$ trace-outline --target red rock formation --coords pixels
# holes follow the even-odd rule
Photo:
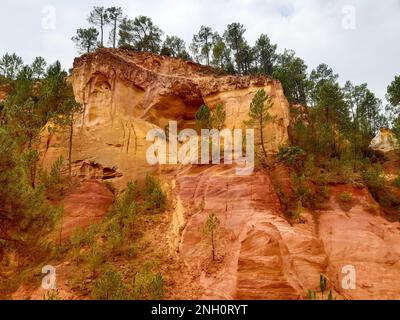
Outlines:
[[[76,190],[67,195],[64,200],[64,214],[62,224],[62,239],[66,239],[74,232],[76,227],[79,226],[85,228],[102,220],[110,207],[113,204],[114,198],[113,194],[104,185],[99,182],[94,180],[85,182]]]
[[[275,191],[268,175],[264,172],[257,172],[251,177],[237,177],[232,167],[225,166],[186,170],[177,177],[179,197],[182,204],[180,215],[186,218],[180,220],[183,231],[178,245],[180,255],[193,273],[197,275],[203,290],[200,298],[215,299],[300,299],[305,297],[307,290],[318,290],[320,274],[326,274],[332,283],[334,294],[339,299],[397,299],[400,295],[400,223],[388,223],[384,218],[367,212],[373,201],[367,191],[349,189],[357,199],[357,204],[348,212],[343,211],[333,196],[329,202],[329,210],[319,212],[318,226],[310,214],[304,214],[306,222],[302,224],[290,225],[283,217]],[[205,242],[201,231],[207,216],[211,212],[216,214],[221,222],[220,234],[217,240],[217,262],[211,262],[209,244]],[[348,264],[356,268],[356,290],[346,290],[342,288],[342,268]],[[332,187],[333,194],[343,192]]]

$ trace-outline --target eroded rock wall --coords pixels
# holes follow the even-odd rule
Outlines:
[[[274,119],[265,127],[266,147],[269,152],[276,152],[279,146],[288,142],[289,106],[279,82],[262,76],[220,76],[216,70],[183,60],[130,51],[102,49],[95,53],[82,56],[75,61],[71,80],[77,100],[83,105],[84,113],[78,116],[74,130],[73,164],[74,174],[83,179],[101,178],[108,179],[106,175],[102,177],[93,173],[98,166],[116,174],[111,178],[116,185],[122,187],[129,181],[142,176],[147,172],[154,172],[161,169],[150,165],[146,162],[146,151],[150,145],[146,140],[147,132],[156,127],[165,128],[171,120],[178,121],[178,129],[195,128],[195,115],[201,104],[206,104],[213,109],[220,103],[224,105],[227,113],[226,126],[230,129],[243,128],[243,121],[247,120],[250,104],[256,92],[263,87],[275,102],[270,112]],[[66,155],[68,150],[68,133],[63,136],[45,136],[43,146],[43,165],[48,168],[60,154]]]

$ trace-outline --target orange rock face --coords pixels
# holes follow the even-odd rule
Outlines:
[[[317,220],[309,214],[304,213],[305,223],[301,224],[291,225],[283,218],[276,192],[266,172],[256,172],[250,177],[237,177],[232,167],[224,166],[192,169],[183,171],[177,178],[180,200],[183,204],[184,211],[180,214],[185,218],[182,224],[183,231],[178,244],[180,255],[192,273],[197,275],[203,290],[200,298],[211,299],[304,299],[308,290],[319,291],[319,276],[324,273],[329,279],[335,296],[339,299],[400,299],[400,224],[388,222],[377,214],[369,213],[368,209],[374,202],[367,191],[349,189],[357,200],[353,207],[348,211],[344,211],[333,196],[329,202],[329,210],[318,212]],[[216,214],[220,221],[220,229],[216,241],[217,261],[211,263],[211,254],[210,243],[204,240],[202,229],[209,212]],[[349,289],[343,282],[347,274],[345,266],[355,267],[355,289]],[[332,187],[332,194],[342,192]]]
[[[104,185],[97,181],[94,180],[85,182],[76,190],[67,195],[64,200],[64,214],[62,226],[62,239],[66,239],[71,236],[77,226],[85,228],[102,220],[110,206],[113,204],[114,198],[113,194]]]
[[[146,151],[150,145],[146,140],[147,132],[156,127],[164,128],[170,120],[178,121],[178,129],[195,127],[195,114],[203,103],[214,109],[219,102],[223,104],[227,112],[226,126],[230,129],[243,128],[243,120],[248,120],[248,114],[251,101],[258,90],[264,88],[273,100],[274,104],[270,112],[274,119],[265,127],[266,147],[269,152],[276,152],[279,146],[288,142],[289,106],[279,81],[260,76],[223,76],[213,69],[182,60],[129,51],[103,49],[76,59],[71,80],[77,100],[82,103],[85,111],[79,118],[75,129],[73,155],[75,175],[90,178],[94,176],[84,174],[95,170],[89,166],[101,167],[116,173],[113,182],[122,187],[129,181],[148,172],[153,172],[158,168],[147,165]],[[50,166],[58,154],[67,153],[68,135],[63,138],[48,139],[46,154],[43,165]]]

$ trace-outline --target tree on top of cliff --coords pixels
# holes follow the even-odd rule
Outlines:
[[[34,61],[31,66],[33,77],[35,79],[42,79],[46,74],[46,66],[47,64],[44,58],[42,57],[36,57]]]
[[[400,107],[400,76],[396,76],[393,82],[388,86],[387,91],[387,99],[392,106],[395,107]]]
[[[207,65],[210,65],[210,54],[212,49],[213,35],[212,29],[210,27],[202,26],[201,27],[198,33],[193,36],[193,39],[191,47],[193,52],[194,52],[196,58],[199,58],[198,61],[204,59]]]
[[[255,46],[255,53],[259,70],[261,72],[267,75],[271,76],[273,72],[273,67],[276,61],[277,57],[276,51],[277,49],[277,45],[273,45],[270,40],[268,36],[263,33],[258,39]]]
[[[212,65],[215,67],[220,68],[230,73],[234,73],[235,72],[231,57],[231,51],[230,47],[226,44],[224,40],[218,33],[219,32],[215,32],[213,36],[212,62]]]
[[[153,24],[152,20],[148,17],[144,16],[140,16],[132,20],[127,18],[124,18],[121,24],[119,33],[120,37],[119,46],[123,48],[130,47],[140,51],[146,51],[158,54],[160,52],[162,40],[163,31],[157,26]]]
[[[245,73],[244,58],[244,49],[246,44],[246,40],[244,38],[244,34],[246,30],[242,24],[238,23],[233,23],[228,25],[223,37],[228,46],[230,47],[233,53],[236,64],[237,69],[239,73]]]
[[[104,29],[105,25],[109,24],[110,20],[107,9],[103,7],[95,6],[92,11],[89,15],[88,20],[89,23],[96,27],[100,27],[100,33],[101,39],[100,44],[103,48],[104,44]]]
[[[114,49],[116,48],[117,40],[118,28],[118,24],[121,20],[121,19],[123,12],[121,7],[111,7],[107,9],[107,15],[109,19],[109,23],[111,24],[112,28],[111,32],[110,33],[110,38],[112,45]]]
[[[391,119],[393,123],[393,131],[399,141],[400,141],[400,76],[396,76],[393,82],[388,86],[387,91],[387,99],[391,105],[387,106],[387,110],[390,114],[392,119]]]
[[[285,49],[284,53],[278,56],[277,64],[273,73],[273,77],[277,79],[281,82],[285,92],[286,97],[291,104],[299,104],[306,105],[307,99],[307,89],[308,85],[307,72],[307,66],[303,60],[295,56],[295,52],[292,50],[287,50]]]
[[[192,59],[191,58],[189,54],[186,50],[186,45],[184,40],[176,36],[167,36],[162,46],[161,53],[161,55],[176,57],[188,60]]]
[[[87,29],[79,29],[77,30],[77,34],[72,39],[76,44],[77,48],[79,49],[81,53],[87,53],[91,52],[95,50],[97,46],[98,37],[99,33],[95,28],[91,28]]]
[[[16,78],[23,65],[23,59],[18,56],[15,53],[11,54],[6,53],[2,58],[0,61],[0,74],[5,78],[13,80]]]
[[[336,83],[338,79],[338,74],[334,74],[333,70],[327,65],[325,64],[320,64],[317,68],[311,71],[309,79],[310,79],[309,84],[309,91],[310,99],[309,99],[312,105],[315,106],[316,104],[317,95],[320,88],[323,84],[327,82]]]

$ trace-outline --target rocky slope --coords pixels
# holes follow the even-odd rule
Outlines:
[[[147,172],[157,172],[169,190],[169,197],[173,205],[165,221],[167,228],[154,237],[160,250],[167,255],[174,272],[166,270],[166,276],[170,281],[168,297],[184,299],[303,299],[308,289],[318,290],[320,274],[326,274],[332,283],[334,295],[341,299],[400,299],[400,223],[388,223],[378,212],[371,213],[376,204],[366,189],[338,186],[330,188],[332,195],[325,210],[314,214],[304,213],[304,223],[292,225],[285,219],[269,172],[258,170],[251,176],[243,177],[235,176],[235,166],[178,166],[152,167],[146,162],[145,155],[149,143],[145,140],[147,132],[154,127],[164,128],[169,120],[177,120],[180,128],[193,128],[195,111],[204,103],[213,108],[222,102],[227,111],[227,125],[229,129],[240,128],[247,117],[250,103],[257,90],[264,87],[273,100],[274,105],[271,111],[274,119],[265,129],[268,140],[268,151],[273,152],[288,141],[289,107],[279,82],[263,77],[244,77],[220,75],[215,70],[182,60],[126,51],[103,50],[76,59],[71,79],[77,99],[83,104],[85,111],[74,130],[73,173],[84,182],[81,188],[66,198],[63,236],[67,236],[72,228],[81,224],[86,225],[101,218],[110,204],[111,194],[98,181],[111,181],[117,188],[123,188],[127,181],[139,179]],[[202,238],[202,227],[208,213],[215,213],[221,221],[221,228],[217,238],[217,262],[211,262],[209,245]],[[48,166],[61,154],[66,154],[68,143],[67,136],[45,136],[42,152],[44,166]],[[356,273],[356,290],[345,290],[342,286],[342,267],[354,266]],[[347,212],[338,203],[335,197],[345,191],[351,193],[357,201]],[[71,294],[63,282],[61,288]]]

